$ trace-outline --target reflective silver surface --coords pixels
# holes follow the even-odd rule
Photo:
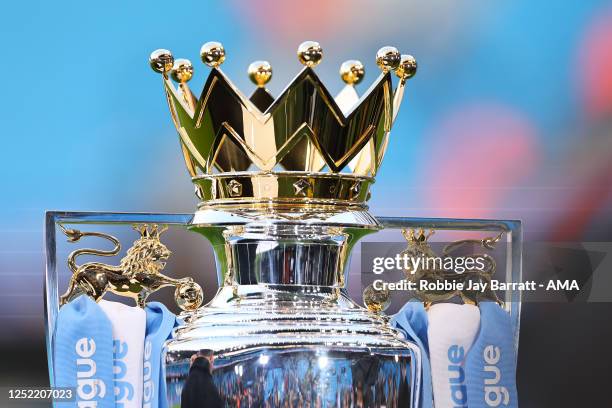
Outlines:
[[[264,285],[260,284],[223,287],[212,302],[191,315],[186,315],[187,324],[175,331],[176,339],[169,342],[166,349],[166,373],[169,403],[179,405],[181,389],[188,375],[190,358],[199,350],[213,350],[215,354],[213,377],[226,407],[244,406],[249,407],[407,407],[414,406],[420,369],[418,348],[403,340],[389,325],[386,317],[369,312],[353,303],[339,288],[297,285]]]
[[[167,343],[165,350],[166,374],[169,401],[178,406],[182,388],[188,376],[191,357],[201,350],[213,350],[215,357],[213,376],[225,406],[270,407],[412,407],[417,398],[420,357],[417,347],[406,341],[389,325],[387,317],[364,309],[348,298],[344,291],[346,267],[352,247],[359,238],[378,229],[378,225],[363,217],[363,225],[323,224],[319,222],[273,220],[266,216],[247,214],[243,224],[205,224],[194,220],[191,229],[204,235],[213,243],[221,286],[215,298],[207,305],[193,312],[184,314],[185,325],[175,330],[175,338]],[[230,212],[225,212],[216,220],[231,219]],[[314,216],[305,212],[305,220]]]
[[[303,348],[294,348],[289,350],[277,349],[269,349],[236,357],[216,359],[213,379],[226,406],[233,407],[409,407],[413,397],[411,389],[412,376],[411,369],[411,356],[407,353],[392,354],[376,351],[372,353],[365,350],[337,350],[330,348],[322,350]],[[183,362],[167,366],[170,406],[178,406],[182,389],[182,379],[188,367],[188,363]]]

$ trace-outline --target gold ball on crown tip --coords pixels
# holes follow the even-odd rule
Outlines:
[[[402,55],[401,58],[400,63],[398,67],[395,72],[398,77],[403,80],[409,79],[413,77],[416,73],[417,69],[417,64],[416,60],[413,56],[409,55]]]
[[[310,41],[306,41],[299,45],[297,52],[298,59],[302,64],[311,68],[319,64],[323,56],[323,52],[321,47],[318,42]]]
[[[253,83],[259,87],[263,87],[269,82],[272,77],[272,68],[270,63],[266,61],[255,61],[249,65],[247,72],[250,79]]]
[[[174,59],[170,51],[163,49],[157,49],[151,53],[149,59],[149,63],[151,67],[155,72],[162,73],[167,73],[172,70],[174,63]]]
[[[189,60],[185,59],[177,59],[174,63],[172,70],[170,72],[172,79],[177,82],[182,83],[188,82],[193,76],[194,69],[192,64]]]
[[[204,63],[210,67],[217,67],[221,65],[225,60],[226,56],[224,47],[220,42],[213,41],[205,43],[201,48],[200,53],[201,58]]]
[[[365,70],[364,66],[360,61],[356,60],[349,60],[342,63],[339,71],[341,78],[346,84],[351,85],[355,85],[361,82],[365,74]]]
[[[399,51],[394,47],[389,46],[385,46],[378,50],[376,54],[376,63],[383,72],[388,72],[389,70],[393,70],[397,69],[400,63],[401,59],[401,55]]]

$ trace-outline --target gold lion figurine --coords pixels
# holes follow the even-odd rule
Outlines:
[[[60,306],[65,304],[83,293],[88,295],[98,302],[108,290],[118,295],[133,298],[139,307],[144,307],[148,296],[159,288],[169,286],[176,286],[175,298],[179,307],[184,310],[195,310],[200,306],[203,300],[202,288],[191,278],[174,279],[159,273],[165,268],[165,262],[172,253],[160,240],[160,234],[166,230],[167,226],[160,228],[155,224],[151,226],[144,224],[134,226],[134,229],[140,233],[141,237],[135,241],[117,266],[109,265],[99,262],[87,262],[81,265],[76,265],[76,257],[83,255],[92,255],[109,257],[117,255],[121,249],[121,245],[118,239],[110,235],[97,232],[84,232],[74,229],[67,229],[60,225],[69,242],[76,242],[87,236],[101,237],[110,241],[115,245],[113,249],[109,251],[84,248],[73,251],[68,258],[68,266],[73,273],[66,293],[60,297]]]
[[[415,296],[427,305],[437,302],[449,300],[458,295],[464,303],[477,304],[481,301],[486,300],[502,303],[495,292],[491,288],[491,280],[496,270],[496,260],[487,253],[471,254],[472,257],[482,257],[484,265],[483,269],[472,268],[460,273],[450,270],[431,268],[418,267],[414,270],[410,268],[404,270],[407,281],[418,283],[423,280],[430,282],[442,281],[461,282],[466,286],[468,281],[472,280],[482,283],[487,282],[484,292],[469,290],[415,290]],[[427,240],[436,232],[432,229],[427,235],[422,227],[417,233],[413,230],[402,230],[402,234],[408,243],[408,247],[400,254],[415,258],[421,257],[430,258],[438,257]],[[455,241],[446,245],[443,249],[441,258],[453,257],[453,253],[464,246],[475,244],[484,249],[493,250],[505,232],[500,232],[497,236],[480,239],[467,239]]]

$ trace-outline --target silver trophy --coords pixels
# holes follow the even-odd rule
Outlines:
[[[387,46],[377,52],[376,61],[382,73],[361,98],[354,87],[365,75],[362,63],[348,60],[339,70],[346,86],[334,99],[312,69],[322,60],[320,44],[308,41],[299,46],[298,59],[305,67],[276,100],[265,87],[273,74],[270,64],[261,60],[249,66],[249,77],[258,86],[249,98],[241,94],[220,69],[226,54],[220,43],[212,42],[201,47],[202,61],[212,69],[199,99],[187,87],[194,68],[187,59],[174,59],[166,49],[153,52],[149,64],[160,75],[185,160],[200,202],[195,214],[142,214],[48,213],[47,223],[47,295],[48,345],[51,356],[58,301],[55,235],[61,223],[69,238],[79,223],[149,224],[178,226],[205,236],[213,246],[217,267],[219,289],[213,299],[201,308],[202,290],[191,278],[173,279],[160,274],[164,259],[151,259],[153,275],[131,273],[130,278],[140,277],[138,292],[124,294],[142,304],[150,292],[162,286],[174,285],[176,302],[183,308],[184,325],[178,328],[163,350],[169,406],[180,406],[180,396],[194,356],[207,355],[212,360],[214,382],[225,406],[286,407],[417,407],[421,374],[419,349],[391,326],[384,312],[390,296],[366,287],[363,307],[350,299],[345,286],[352,248],[361,238],[385,228],[405,233],[408,250],[421,251],[427,248],[419,232],[424,229],[483,231],[483,245],[506,244],[508,251],[505,280],[520,280],[520,222],[509,221],[374,218],[367,210],[370,190],[388,144],[389,131],[397,115],[407,81],[416,73],[416,60]],[[518,335],[519,293],[509,291],[502,300],[514,318],[516,339]],[[139,228],[159,240],[159,228]],[[74,277],[76,291],[87,276]],[[418,299],[429,302],[429,293],[420,293]],[[421,279],[436,271],[421,271]],[[113,291],[112,281],[101,291]],[[465,301],[479,301],[466,296]]]
[[[316,41],[301,44],[297,55],[304,68],[276,100],[265,87],[273,72],[267,62],[253,63],[248,71],[257,88],[249,99],[236,89],[219,68],[225,58],[225,49],[215,41],[202,46],[201,59],[213,69],[198,100],[186,86],[194,70],[187,60],[174,61],[170,53],[162,49],[151,54],[151,67],[162,75],[172,118],[178,130],[188,168],[201,202],[189,228],[205,236],[214,247],[221,286],[212,302],[188,315],[186,324],[166,346],[166,376],[171,400],[188,375],[191,357],[201,351],[214,353],[214,371],[219,391],[226,404],[233,406],[237,398],[255,406],[406,406],[417,399],[418,349],[389,326],[387,317],[358,306],[344,292],[346,267],[352,248],[361,237],[382,228],[366,209],[370,188],[387,146],[388,136],[407,81],[416,71],[416,61],[392,47],[381,48],[376,57],[383,74],[360,100],[353,86],[363,78],[363,65],[356,61],[346,63],[340,71],[347,87],[335,101],[313,70],[322,58],[322,49]],[[399,86],[392,90],[392,71],[399,76]],[[167,73],[179,83],[178,90],[167,77]]]

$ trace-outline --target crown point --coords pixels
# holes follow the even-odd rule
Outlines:
[[[174,63],[173,67],[170,73],[173,80],[180,83],[186,83],[192,78],[194,69],[192,64],[189,60],[185,59],[177,59]]]
[[[376,57],[376,62],[379,67],[383,72],[387,72],[391,70],[395,70],[400,65],[401,55],[398,50],[394,47],[389,46],[385,46],[378,50]]]
[[[323,52],[321,47],[318,42],[310,41],[306,41],[299,45],[297,52],[298,59],[302,64],[311,68],[319,64],[323,56]]]
[[[170,51],[163,49],[157,49],[151,53],[149,59],[149,63],[152,69],[156,72],[164,74],[168,73],[172,68],[174,63],[174,59]]]
[[[217,67],[221,65],[224,61],[226,56],[224,47],[221,43],[213,41],[205,43],[201,48],[200,53],[201,58],[204,63],[210,67]]]
[[[269,82],[272,77],[272,68],[270,63],[266,61],[256,61],[250,64],[247,71],[250,79],[253,83],[259,87],[263,87]]]
[[[399,66],[395,72],[400,79],[405,80],[412,78],[416,74],[417,68],[417,64],[416,60],[413,56],[409,55],[402,55]]]
[[[355,85],[361,82],[365,74],[364,65],[360,61],[356,60],[349,60],[342,63],[339,71],[341,78],[346,84],[351,85]]]

